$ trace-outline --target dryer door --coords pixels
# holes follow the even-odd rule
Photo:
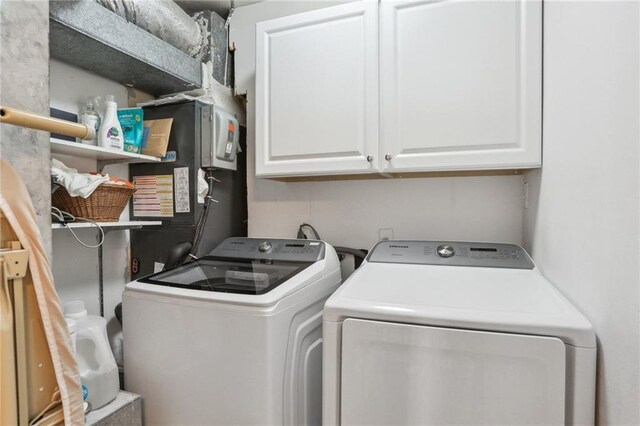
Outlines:
[[[564,424],[565,396],[565,347],[563,342],[556,338],[420,326],[353,319],[344,320],[342,336],[342,373],[341,418],[343,425],[473,424],[477,425]]]

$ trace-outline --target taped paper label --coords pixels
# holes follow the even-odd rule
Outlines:
[[[161,158],[161,162],[175,162],[177,158],[177,154],[176,151],[167,151],[167,152],[165,156]]]
[[[133,180],[136,190],[133,196],[133,215],[137,217],[173,217],[173,175],[152,175],[150,176],[134,176]]]
[[[186,213],[190,212],[189,187],[189,168],[187,167],[174,168],[175,199],[175,213]]]

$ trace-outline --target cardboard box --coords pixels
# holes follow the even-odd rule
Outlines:
[[[142,148],[142,154],[158,157],[164,157],[166,154],[169,141],[173,118],[166,118],[168,119],[146,120],[144,122],[144,134]]]

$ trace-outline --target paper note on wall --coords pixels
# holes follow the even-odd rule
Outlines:
[[[133,196],[133,215],[137,217],[173,217],[173,175],[152,175],[150,176],[133,176],[133,182],[136,187],[136,191]]]
[[[175,213],[186,213],[190,212],[189,187],[189,168],[187,167],[174,168],[175,196]]]

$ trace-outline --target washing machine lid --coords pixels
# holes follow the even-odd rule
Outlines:
[[[223,242],[208,255],[193,262],[139,279],[138,282],[190,290],[198,290],[210,292],[243,294],[248,295],[262,295],[271,291],[325,257],[326,248],[324,242],[312,240],[266,239],[245,238],[229,238]]]
[[[438,255],[434,251],[442,245],[431,242],[406,242],[385,242],[385,249],[390,256],[381,260],[374,247],[367,261],[330,297],[325,306],[324,319],[330,321],[341,321],[347,318],[356,318],[424,325],[558,337],[568,345],[595,348],[595,335],[589,321],[535,268],[510,268],[503,266],[462,266],[458,264],[432,263],[430,257]],[[412,262],[391,263],[392,257],[407,259],[401,255],[405,252],[412,252]],[[420,264],[414,254],[421,252],[424,260]],[[388,245],[408,246],[394,249]],[[430,253],[424,247],[434,247]],[[523,250],[516,245],[513,249]]]
[[[178,288],[215,292],[257,295],[261,295],[269,292],[310,266],[314,262],[268,261],[257,259],[226,258],[211,256],[207,256],[188,264],[139,279],[139,282]]]

